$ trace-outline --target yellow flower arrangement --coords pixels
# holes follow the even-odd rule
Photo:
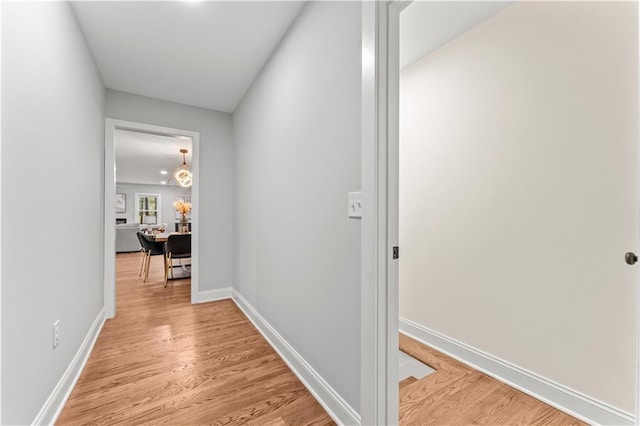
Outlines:
[[[186,216],[190,211],[192,207],[190,202],[185,202],[185,201],[181,199],[174,201],[173,206],[177,212],[181,213],[183,217],[187,217]]]

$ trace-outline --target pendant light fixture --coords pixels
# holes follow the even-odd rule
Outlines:
[[[192,186],[193,180],[192,174],[187,165],[186,160],[187,149],[180,149],[180,153],[182,153],[183,159],[182,163],[172,174],[167,182],[173,185],[183,189],[189,188]]]

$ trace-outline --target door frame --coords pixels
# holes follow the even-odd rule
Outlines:
[[[1,313],[2,301],[2,284],[1,280],[2,274],[2,264],[1,243],[0,245],[0,382],[1,384],[3,362],[2,364],[2,332],[1,334],[2,326],[2,317]],[[0,194],[0,240],[1,242],[2,229],[1,210],[2,202],[2,198]],[[0,424],[2,424],[2,406],[1,402],[2,400],[2,396],[1,385],[0,387]],[[0,99],[2,99],[2,77],[1,79],[2,70],[1,72],[2,66],[0,67]],[[0,149],[0,189],[1,187],[1,167],[2,149]],[[2,5],[3,1],[0,1],[0,22],[2,22]],[[1,65],[2,51],[1,53],[2,47],[0,42],[0,65]],[[0,114],[0,129],[2,129],[2,114]],[[0,130],[0,148],[2,145],[2,133]]]
[[[362,194],[363,206],[361,239],[361,424],[399,424],[398,362],[399,304],[398,293],[398,260],[393,258],[393,247],[398,245],[399,102],[399,24],[400,12],[409,5],[412,1],[394,0],[392,1],[362,2],[362,86],[361,99],[362,115],[361,119],[362,157]]]
[[[636,334],[636,391],[635,420],[635,424],[640,423],[640,272],[637,272],[636,285],[636,319],[637,323]],[[638,61],[637,65],[638,69],[638,91],[637,95],[638,99],[638,103],[640,106],[640,55],[638,55]],[[640,3],[636,2],[637,11],[638,39],[640,44]],[[640,130],[638,130],[638,163],[640,168]],[[639,109],[637,119],[640,126],[640,107]],[[640,235],[637,235],[639,242],[637,247],[640,247]]]
[[[104,303],[106,318],[113,318],[116,313],[115,258],[115,201],[116,179],[115,146],[115,129],[126,130],[165,136],[179,136],[190,137],[192,141],[192,170],[193,180],[191,200],[192,204],[191,219],[194,231],[192,235],[191,286],[191,303],[197,303],[199,291],[199,263],[198,259],[199,247],[199,132],[172,128],[124,120],[105,118],[104,201]]]

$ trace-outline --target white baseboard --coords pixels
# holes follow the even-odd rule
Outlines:
[[[631,414],[594,399],[536,374],[443,335],[406,319],[400,317],[400,332],[432,347],[471,367],[538,399],[590,424],[611,425],[635,425],[635,417]]]
[[[232,298],[232,287],[225,287],[225,288],[209,290],[201,291],[192,296],[192,303],[203,303],[215,301]]]
[[[86,364],[95,343],[105,321],[105,311],[104,306],[99,312],[73,359],[32,423],[34,425],[53,425],[56,421],[69,397]]]
[[[299,379],[333,419],[337,423],[341,425],[360,425],[360,416],[311,366],[238,292],[233,288],[232,293],[233,300]]]

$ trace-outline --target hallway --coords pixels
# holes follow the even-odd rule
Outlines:
[[[333,424],[332,420],[231,300],[190,305],[190,283],[189,279],[171,281],[165,290],[160,258],[153,257],[148,284],[143,284],[138,277],[141,256],[137,253],[117,255],[117,316],[105,323],[88,362],[58,420],[58,424],[262,424]]]

